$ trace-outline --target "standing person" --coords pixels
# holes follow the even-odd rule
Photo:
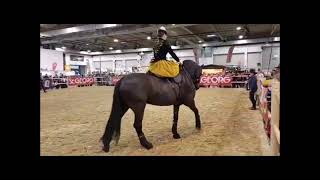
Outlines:
[[[40,72],[40,88],[43,89],[44,93],[46,93],[45,86],[44,88],[42,75]]]
[[[248,83],[248,85],[250,90],[249,95],[250,100],[252,103],[252,107],[249,109],[253,110],[256,110],[256,105],[255,94],[257,90],[257,79],[255,75],[256,74],[254,69],[251,69],[250,72]]]

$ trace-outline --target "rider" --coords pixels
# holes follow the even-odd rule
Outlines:
[[[179,64],[178,64],[180,61],[176,54],[173,51],[170,45],[167,40],[167,32],[165,28],[166,27],[160,27],[158,31],[158,39],[156,44],[153,49],[154,54],[154,58],[150,63],[149,69],[148,71],[159,77],[164,77],[171,78],[176,77],[179,73]],[[176,62],[172,61],[167,61],[166,56],[168,52],[174,58]]]
[[[176,54],[173,51],[170,45],[167,40],[167,33],[166,28],[162,26],[162,27],[159,28],[158,33],[158,40],[156,44],[153,49],[154,53],[154,61],[162,60],[166,60],[166,56],[169,51],[169,54],[178,62],[180,61]]]

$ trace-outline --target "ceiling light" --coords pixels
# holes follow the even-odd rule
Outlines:
[[[55,48],[55,50],[60,51],[64,51],[64,49],[60,48]]]
[[[116,50],[116,53],[121,53],[123,51],[120,50]]]
[[[109,47],[109,50],[113,50],[113,47]]]
[[[144,55],[144,52],[141,52],[140,55]]]
[[[202,43],[201,39],[200,41],[197,42]]]
[[[85,44],[88,45],[90,44]]]
[[[80,51],[80,54],[88,54],[88,52],[84,51]]]
[[[244,36],[243,35],[239,35],[239,39],[242,39]]]
[[[114,27],[118,25],[116,24],[105,24],[104,23],[103,28],[112,27]]]
[[[91,50],[87,50],[87,52],[91,52]]]
[[[119,42],[119,40],[118,39],[114,39],[114,42]]]
[[[215,37],[217,35],[213,34],[209,34],[211,35],[207,35],[207,37]]]
[[[274,41],[280,41],[280,37],[274,37]]]
[[[237,30],[241,30],[241,27],[240,26],[235,29]]]
[[[238,39],[237,44],[244,44],[248,43],[248,40],[239,40]]]
[[[147,39],[150,40],[151,38],[152,37],[148,36]]]
[[[172,24],[172,26],[175,26],[175,24]]]
[[[66,49],[67,48],[63,46],[62,49]]]
[[[96,52],[92,52],[91,55],[97,55],[102,54],[102,52],[98,52],[100,51]]]

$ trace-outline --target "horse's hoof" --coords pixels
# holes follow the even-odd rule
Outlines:
[[[173,138],[176,139],[180,139],[181,138],[179,134],[173,134]]]
[[[109,152],[109,146],[105,146],[101,149],[105,152]]]
[[[197,125],[196,128],[198,130],[202,129],[201,128],[201,125]]]
[[[148,142],[144,144],[143,147],[144,147],[148,150],[154,147],[153,146],[151,143]]]

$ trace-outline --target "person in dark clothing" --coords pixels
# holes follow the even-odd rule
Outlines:
[[[154,46],[153,50],[154,54],[154,58],[153,62],[160,60],[166,60],[166,56],[168,52],[177,62],[180,62],[179,58],[177,56],[173,51],[170,45],[167,40],[167,32],[165,28],[166,27],[160,27],[160,28],[158,31],[158,39],[155,46]]]
[[[253,69],[251,70],[250,71],[250,76],[248,80],[248,85],[250,90],[249,95],[250,100],[252,103],[252,107],[249,109],[254,110],[256,110],[256,105],[255,94],[257,90],[257,79],[255,75],[255,71]]]
[[[44,87],[43,83],[42,74],[40,72],[40,91],[42,88],[45,93],[46,93],[45,87]]]

